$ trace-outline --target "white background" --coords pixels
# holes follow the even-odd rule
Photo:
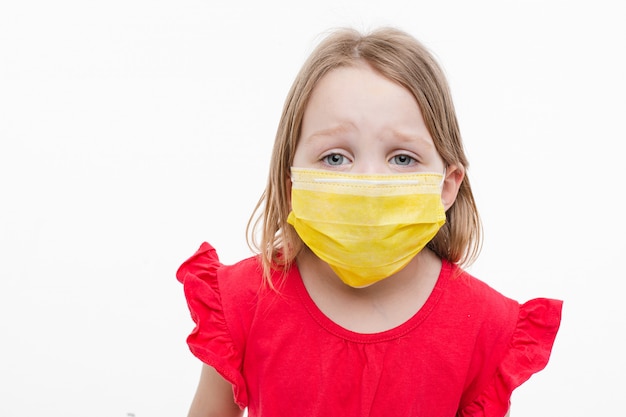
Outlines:
[[[100,1],[23,1],[0,2],[0,416],[22,416],[161,417],[187,414],[201,365],[188,351],[184,339],[193,327],[175,271],[203,240],[211,240],[227,264],[249,255],[244,236],[245,223],[265,184],[270,150],[284,98],[295,74],[324,31],[337,25],[366,29],[388,24],[408,31],[433,50],[449,77],[471,166],[469,172],[484,222],[486,239],[482,256],[470,271],[505,294],[521,301],[540,296],[565,299],[563,322],[549,366],[516,391],[513,398],[513,416],[608,416],[623,413],[626,336],[623,288],[624,273],[624,121],[626,109],[626,27],[619,1],[358,1],[260,2],[124,0]]]

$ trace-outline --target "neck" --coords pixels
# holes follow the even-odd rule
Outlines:
[[[309,274],[316,277],[315,279],[332,288],[339,291],[365,295],[371,293],[376,294],[389,291],[400,290],[414,283],[422,280],[426,277],[438,276],[441,266],[441,260],[434,252],[427,248],[425,248],[416,255],[411,260],[404,268],[392,275],[366,287],[360,288],[354,288],[344,283],[335,273],[328,264],[316,256],[309,248],[305,246],[297,258],[297,264],[301,271],[304,269]]]
[[[417,313],[429,297],[437,281],[441,268],[441,260],[431,251],[426,248],[413,258],[405,268],[393,275],[367,287],[361,288],[354,288],[344,284],[328,265],[306,248],[297,256],[297,264],[304,284],[312,300],[325,315],[338,324],[350,330],[363,333],[373,333],[388,330],[401,324]]]

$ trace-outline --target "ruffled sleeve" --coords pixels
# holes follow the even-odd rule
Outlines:
[[[194,329],[187,339],[189,347],[193,354],[203,362],[213,367],[227,380],[233,385],[233,391],[235,402],[242,408],[246,407],[248,402],[244,379],[241,373],[242,351],[235,345],[226,320],[223,308],[218,279],[218,272],[222,265],[214,248],[209,244],[205,242],[200,247],[197,252],[181,265],[176,274],[177,278],[184,286],[185,295],[192,318],[196,325]]]
[[[532,300],[520,306],[518,321],[510,341],[508,350],[504,355],[493,377],[482,392],[469,404],[459,411],[456,417],[504,417],[509,408],[510,398],[513,390],[529,379],[533,374],[543,369],[547,365],[561,319],[562,301],[541,298]]]

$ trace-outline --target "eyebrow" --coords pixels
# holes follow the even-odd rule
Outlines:
[[[405,142],[411,142],[418,141],[424,145],[428,146],[430,148],[434,148],[434,140],[430,141],[426,139],[423,135],[419,134],[404,133],[404,132],[394,129],[389,130],[394,136],[399,138]]]
[[[302,137],[301,140],[307,141],[311,141],[319,137],[332,137],[357,129],[352,122],[347,121],[345,122],[341,122],[332,127],[313,132],[313,133],[306,137]],[[410,143],[411,142],[418,142],[430,149],[435,148],[434,141],[427,140],[422,134],[414,133],[406,133],[394,128],[390,128],[388,131],[391,135],[398,138],[404,142]]]
[[[349,122],[343,122],[327,129],[324,129],[314,132],[308,136],[301,139],[305,140],[311,140],[317,137],[330,137],[350,131],[355,129],[353,123]]]

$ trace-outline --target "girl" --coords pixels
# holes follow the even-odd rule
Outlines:
[[[247,407],[249,416],[478,416],[501,417],[507,414],[512,390],[546,365],[560,321],[561,301],[537,298],[522,305],[501,295],[460,268],[474,261],[481,243],[480,223],[466,171],[467,166],[451,96],[441,69],[424,47],[406,33],[393,29],[382,29],[364,36],[350,29],[333,33],[317,47],[298,75],[287,98],[275,141],[268,184],[261,201],[259,255],[229,267],[221,264],[214,249],[206,242],[178,271],[196,327],[187,340],[192,352],[205,364],[189,416],[237,416]]]

